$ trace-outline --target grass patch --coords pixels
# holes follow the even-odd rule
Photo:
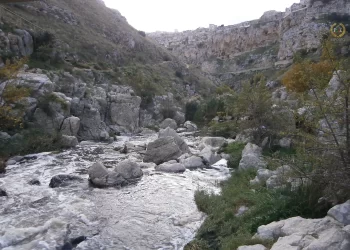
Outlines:
[[[308,218],[318,218],[326,215],[328,208],[319,209],[316,205],[318,199],[323,195],[318,191],[322,189],[312,186],[304,187],[297,191],[293,192],[281,189],[277,190],[269,190],[264,187],[257,187],[254,191],[248,182],[255,177],[256,171],[250,170],[248,171],[239,171],[233,174],[229,180],[222,184],[222,193],[218,195],[209,194],[203,191],[197,191],[195,195],[195,199],[197,206],[200,211],[205,212],[208,216],[198,232],[195,240],[185,249],[201,249],[194,247],[198,244],[212,250],[228,250],[237,249],[240,245],[262,244],[270,248],[273,242],[254,239],[251,238],[256,232],[258,227],[272,222],[296,216],[300,216]],[[244,205],[250,209],[240,217],[235,216],[239,207]]]
[[[238,132],[238,127],[236,122],[232,121],[224,121],[226,122],[221,122],[217,123],[217,122],[212,123],[212,124],[209,129],[212,135],[214,136],[218,136],[228,138],[235,138]]]
[[[228,167],[231,168],[237,169],[239,165],[239,163],[242,157],[242,150],[244,149],[245,145],[244,143],[236,142],[234,143],[229,144],[222,149],[222,153],[223,152],[227,154],[230,154],[230,158],[228,162]]]

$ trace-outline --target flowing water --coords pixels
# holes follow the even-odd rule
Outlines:
[[[118,189],[116,188],[99,189],[89,186],[87,170],[94,162],[101,161],[108,167],[112,167],[121,160],[130,159],[142,163],[142,156],[138,153],[122,154],[112,149],[129,141],[135,145],[145,145],[150,141],[154,140],[156,136],[118,137],[118,141],[111,144],[85,144],[73,149],[58,153],[44,153],[28,156],[20,162],[7,168],[7,173],[0,177],[0,186],[6,189],[9,197],[0,197],[0,249],[12,250],[83,249],[95,250],[100,249],[143,249],[181,249],[192,239],[204,219],[204,215],[197,210],[194,200],[194,194],[197,189],[205,189],[212,192],[219,192],[218,182],[227,178],[230,174],[224,160],[212,168],[192,171],[186,171],[182,174],[169,174],[156,172],[151,164],[143,164],[144,175],[140,181],[132,185]],[[49,184],[52,177],[59,174],[71,174],[84,178],[84,182],[61,188],[50,188]],[[185,139],[191,147],[193,154],[197,151],[196,147],[200,138],[190,136]],[[42,185],[31,185],[27,183],[33,179],[38,179]],[[68,242],[73,243],[63,245]]]

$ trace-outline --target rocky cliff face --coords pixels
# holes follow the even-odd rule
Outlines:
[[[39,127],[49,133],[60,132],[68,136],[76,136],[82,140],[108,140],[111,134],[120,133],[133,133],[139,131],[141,127],[156,126],[169,115],[180,123],[184,123],[183,107],[186,99],[194,95],[208,95],[216,85],[209,80],[197,69],[186,65],[161,47],[148,39],[145,34],[132,28],[118,11],[107,8],[101,0],[84,0],[68,1],[49,0],[37,2],[6,5],[7,11],[3,11],[0,21],[0,69],[5,67],[5,61],[14,61],[22,57],[28,57],[28,67],[23,68],[18,75],[7,81],[0,79],[0,108],[4,105],[8,105],[2,97],[3,91],[12,86],[30,89],[31,95],[18,101],[26,106],[23,118],[29,126]],[[24,18],[20,23],[12,12]],[[14,112],[22,113],[15,104]]]
[[[269,11],[264,13],[261,19],[230,26],[218,26],[212,25],[208,28],[200,28],[196,30],[177,33],[168,33],[160,32],[148,34],[153,39],[187,63],[200,66],[203,71],[217,76],[225,82],[232,83],[237,79],[237,75],[261,71],[271,70],[290,65],[295,53],[302,50],[308,53],[316,53],[320,46],[320,39],[324,33],[329,33],[331,23],[342,21],[349,25],[350,2],[346,0],[333,0],[325,1],[303,0],[299,3],[293,5],[284,12]]]

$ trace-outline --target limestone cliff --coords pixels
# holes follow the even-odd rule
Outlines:
[[[327,0],[322,1],[308,0],[302,0],[299,4],[294,4],[284,12],[270,11],[265,12],[260,19],[229,26],[218,26],[212,25],[208,28],[200,28],[196,30],[176,33],[157,32],[148,34],[152,38],[187,63],[199,66],[203,71],[219,77],[223,81],[232,84],[239,79],[238,75],[262,71],[272,71],[279,67],[289,66],[292,62],[293,56],[298,50],[307,53],[318,53],[321,38],[324,33],[329,33],[331,23],[342,21],[349,26],[350,0]]]

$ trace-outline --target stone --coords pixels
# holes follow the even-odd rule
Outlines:
[[[226,139],[222,137],[203,137],[201,141],[201,146],[200,146],[202,149],[206,147],[211,147],[217,149],[218,149],[223,146],[226,142]]]
[[[263,183],[267,181],[273,174],[274,176],[274,172],[270,170],[266,169],[258,169],[257,173],[257,177],[259,181],[259,182],[263,182]]]
[[[5,141],[11,139],[11,137],[8,133],[4,132],[1,132],[0,130],[0,141]]]
[[[125,180],[129,181],[134,179],[138,179],[142,177],[143,173],[139,165],[129,160],[127,160],[120,162],[114,169],[114,171],[121,175]]]
[[[148,144],[144,158],[144,162],[153,162],[157,164],[160,164],[166,162],[170,160],[175,160],[183,154],[182,152],[176,143],[173,137],[162,137]]]
[[[69,148],[77,146],[79,144],[78,139],[74,136],[72,136],[62,135],[60,139],[60,145],[65,148]]]
[[[71,175],[65,175],[61,174],[63,175],[57,175],[51,178],[49,186],[51,188],[65,187],[77,184],[83,183],[84,181],[85,180],[80,177]]]
[[[168,118],[166,119],[158,126],[162,129],[166,129],[168,127],[175,130],[177,129],[177,124],[175,120]]]
[[[292,140],[289,138],[283,138],[279,140],[279,145],[280,147],[288,149],[291,148]]]
[[[205,147],[199,154],[203,159],[206,165],[210,165],[209,166],[214,164],[220,160],[221,160],[220,156],[213,152],[211,147]]]
[[[190,157],[185,159],[180,162],[185,166],[186,169],[191,169],[204,168],[205,166],[203,162],[202,158],[201,158],[197,156],[192,156]]]
[[[246,206],[240,206],[239,209],[238,209],[236,214],[234,215],[238,217],[242,215],[250,209]]]
[[[185,114],[183,112],[177,111],[176,111],[174,116],[173,118],[176,122],[178,125],[185,123]]]
[[[13,161],[18,162],[22,161],[25,157],[21,156],[14,156],[9,159],[9,160]]]
[[[8,160],[6,163],[7,166],[14,165],[17,163],[15,160]]]
[[[245,246],[241,246],[236,250],[266,250],[268,249],[264,246],[260,244],[256,244],[258,245]]]
[[[39,186],[41,185],[41,182],[37,179],[35,178],[31,180],[27,183],[30,185],[34,185]]]
[[[188,146],[184,140],[178,135],[174,129],[168,127],[165,129],[160,130],[158,135],[160,139],[161,138],[168,137],[173,137],[176,143],[182,152],[183,153],[189,153],[190,151]]]
[[[184,165],[180,163],[168,163],[168,162],[157,166],[155,169],[155,170],[163,172],[174,173],[181,173],[185,171],[186,169]]]
[[[72,116],[72,117],[67,118],[64,120],[60,130],[61,134],[69,136],[74,136],[76,137],[80,128],[80,119],[77,117]]]
[[[186,132],[194,132],[198,130],[198,129],[197,125],[190,121],[186,121],[184,124],[185,129],[186,127]]]
[[[8,195],[5,189],[1,188],[0,189],[0,197],[4,197],[8,196]]]
[[[88,170],[89,178],[90,182],[95,186],[101,188],[119,186],[126,184],[127,182],[120,174],[114,171],[109,171],[102,163],[98,162],[92,165]]]
[[[141,132],[139,133],[142,135],[149,135],[156,134],[156,131],[146,128],[143,128]]]
[[[139,118],[141,99],[139,96],[133,96],[126,94],[118,94],[109,96],[110,106],[110,115],[112,123],[119,126],[124,128],[128,132],[134,132],[138,129],[139,125]]]
[[[267,163],[263,161],[262,156],[262,148],[261,148],[254,144],[250,143],[248,143],[245,147],[242,152],[242,158],[239,164],[239,169],[244,169],[256,168],[254,169],[266,168]]]
[[[350,225],[350,200],[348,200],[348,201],[342,204],[336,206],[332,208],[328,211],[327,215],[333,218],[339,222],[346,226],[349,225]]]

